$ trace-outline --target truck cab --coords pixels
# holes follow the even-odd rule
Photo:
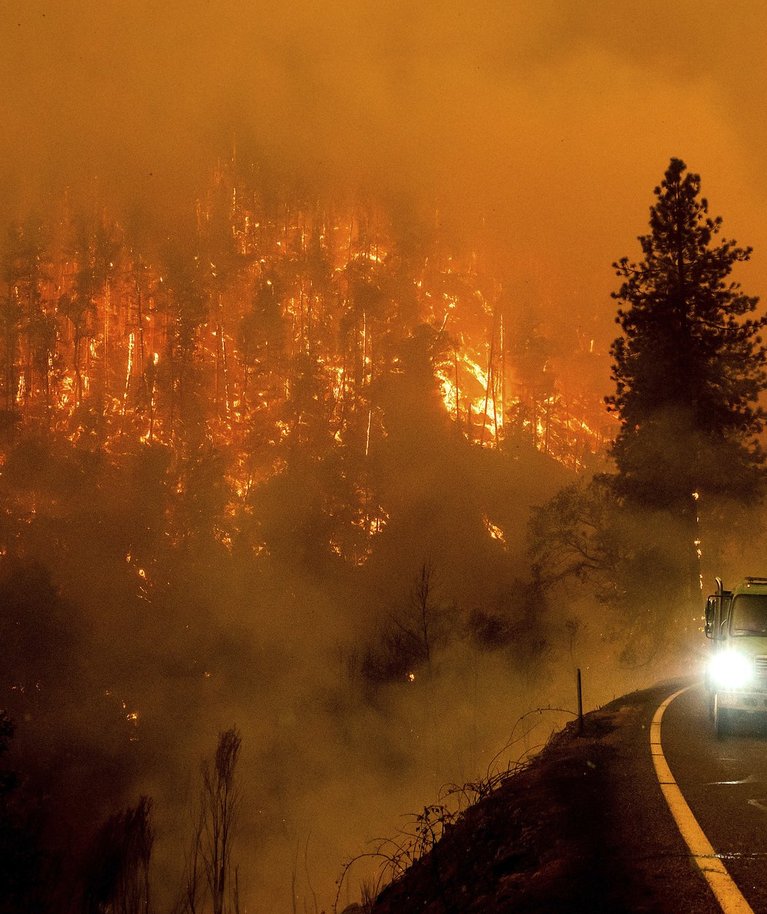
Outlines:
[[[722,738],[729,732],[733,718],[740,713],[767,715],[767,577],[747,577],[731,590],[725,590],[721,580],[717,578],[717,593],[708,597],[705,615],[705,634],[713,643],[713,651],[706,670],[706,683],[709,693],[711,713],[717,737]]]

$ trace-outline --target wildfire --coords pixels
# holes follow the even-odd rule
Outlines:
[[[440,384],[442,398],[446,411],[453,416],[456,422],[465,428],[465,433],[468,438],[481,444],[490,443],[497,443],[503,430],[503,405],[491,376],[473,359],[465,352],[455,352],[453,365],[449,368],[442,366],[437,369],[436,374]]]
[[[132,743],[139,740],[137,732],[140,722],[140,712],[137,710],[129,710],[129,706],[126,701],[118,697],[111,688],[104,688],[103,693],[107,699],[115,699],[119,705],[121,713],[124,719],[132,728],[129,739]]]
[[[483,515],[483,523],[487,532],[492,539],[498,541],[505,547],[507,546],[506,537],[502,528],[492,522],[487,515]]]
[[[581,469],[609,438],[596,404],[579,397],[527,375],[509,344],[520,336],[509,329],[514,313],[497,278],[479,273],[476,254],[436,249],[408,260],[400,256],[386,217],[373,207],[330,214],[296,205],[269,217],[253,189],[224,164],[215,179],[227,190],[225,212],[216,214],[216,193],[203,194],[197,207],[198,247],[182,268],[142,257],[124,226],[105,215],[86,240],[64,222],[42,268],[21,261],[5,263],[8,308],[20,315],[8,329],[0,388],[7,410],[77,441],[100,441],[108,452],[118,453],[134,442],[171,447],[186,440],[191,416],[212,448],[226,455],[226,480],[231,492],[216,539],[231,551],[238,518],[252,511],[252,491],[285,468],[284,447],[325,422],[331,447],[358,448],[365,462],[375,457],[376,442],[386,435],[376,398],[378,378],[404,370],[398,343],[428,326],[443,348],[432,359],[443,408],[470,443],[490,448],[528,444],[573,469]],[[361,565],[387,522],[387,513],[361,495],[358,508],[328,547],[347,561]],[[39,338],[32,333],[35,317],[50,321],[51,334]],[[109,256],[97,261],[95,236],[108,238]],[[137,570],[146,600],[151,586],[146,569]],[[188,494],[182,478],[175,485],[179,500]],[[224,224],[227,241],[213,234]]]
[[[217,541],[229,552],[231,552],[233,548],[233,540],[230,532],[218,526],[214,527],[214,535]]]

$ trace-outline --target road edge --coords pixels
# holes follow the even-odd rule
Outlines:
[[[694,860],[712,891],[724,914],[754,914],[753,910],[740,891],[700,826],[685,799],[671,771],[662,748],[662,719],[667,708],[675,699],[700,684],[696,683],[678,690],[665,699],[656,710],[650,725],[650,747],[655,771],[662,792],[676,825]]]

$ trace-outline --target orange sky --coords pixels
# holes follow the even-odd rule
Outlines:
[[[170,209],[207,164],[230,146],[230,137],[285,169],[351,186],[370,181],[398,194],[433,195],[453,220],[499,227],[505,269],[517,289],[556,318],[579,320],[605,341],[614,337],[611,260],[639,252],[634,237],[645,229],[651,192],[673,154],[702,175],[704,192],[725,220],[725,233],[755,247],[754,263],[741,274],[747,291],[767,297],[765,58],[767,6],[759,0],[641,0],[485,0],[414,3],[410,0],[296,0],[283,4],[258,0],[11,0],[0,3],[0,31],[5,38],[0,61],[0,199],[6,205],[43,187],[98,177],[127,201],[136,197],[159,209]]]

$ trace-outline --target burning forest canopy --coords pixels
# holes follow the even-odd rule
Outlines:
[[[75,440],[92,431],[98,415],[100,444],[128,434],[150,444],[177,442],[195,420],[215,442],[241,449],[250,433],[274,445],[289,436],[303,444],[307,411],[315,411],[337,444],[365,450],[383,434],[376,394],[389,377],[407,372],[406,348],[423,350],[447,413],[468,441],[484,446],[524,439],[575,469],[602,449],[609,433],[598,393],[588,386],[595,369],[594,341],[575,332],[558,345],[483,261],[481,245],[458,252],[441,238],[438,211],[418,223],[402,224],[373,207],[326,208],[286,199],[266,203],[257,191],[235,178],[233,166],[217,169],[188,226],[190,237],[149,244],[101,208],[89,217],[74,212],[65,198],[46,221],[31,217],[9,227],[4,252],[5,307],[2,388],[5,427],[22,422],[65,433]],[[238,481],[240,491],[251,483],[247,475]]]

